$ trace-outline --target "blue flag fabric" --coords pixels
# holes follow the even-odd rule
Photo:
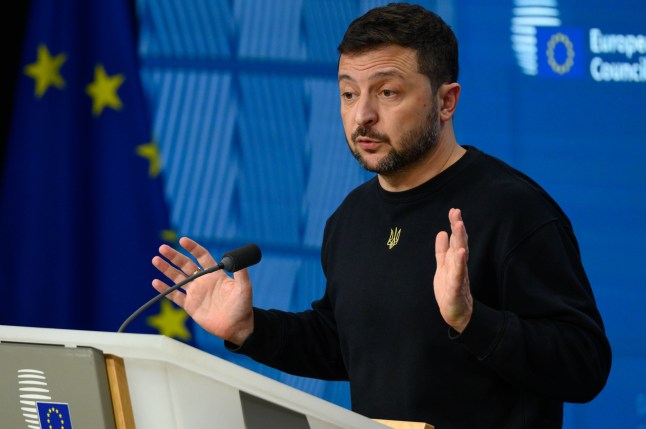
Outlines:
[[[69,408],[69,404],[63,403],[41,402],[36,402],[41,429],[73,429]]]
[[[161,181],[159,154],[151,133],[150,121],[138,73],[134,9],[128,0],[93,1],[79,0],[32,0],[12,115],[12,123],[0,187],[0,267],[4,308],[0,313],[0,324],[90,330],[116,331],[127,317],[156,293],[149,284],[156,273],[150,262],[163,240],[172,241]],[[130,324],[127,332],[158,333],[162,324],[154,314],[160,310],[158,304]],[[181,331],[176,337],[187,339],[191,334]],[[175,321],[186,322],[176,316]]]

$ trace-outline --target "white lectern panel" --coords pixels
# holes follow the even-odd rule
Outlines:
[[[153,335],[50,329],[6,326],[0,325],[0,341],[10,341],[41,344],[60,344],[70,346],[89,346],[124,359],[136,425],[140,429],[155,427],[183,429],[208,428],[245,429],[245,424],[240,392],[265,401],[276,408],[268,412],[280,412],[281,408],[304,415],[311,429],[384,429],[385,426],[343,408],[182,343],[160,335]]]

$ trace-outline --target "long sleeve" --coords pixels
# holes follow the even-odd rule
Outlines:
[[[498,310],[476,301],[472,320],[457,341],[461,343],[482,362],[513,385],[568,402],[587,402],[596,396],[605,384],[611,367],[611,352],[602,321],[580,260],[577,246],[569,227],[555,221],[543,226],[525,240],[508,255],[502,267],[502,282],[498,291],[502,309]]]
[[[225,343],[229,350],[247,355],[257,361],[291,374],[328,380],[347,380],[348,376],[342,357],[334,319],[326,296],[312,304],[312,310],[294,313],[277,310],[266,310],[254,308],[254,331],[241,347],[237,348],[232,343]]]

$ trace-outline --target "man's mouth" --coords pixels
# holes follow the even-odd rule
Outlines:
[[[356,145],[361,149],[365,151],[370,151],[368,152],[376,151],[383,143],[383,142],[369,138],[365,137],[358,137],[355,141]]]

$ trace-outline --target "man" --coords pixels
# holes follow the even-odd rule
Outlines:
[[[564,402],[586,402],[594,398],[607,382],[611,360],[611,352],[569,220],[554,201],[530,178],[473,147],[457,145],[452,123],[459,99],[457,40],[449,27],[436,15],[420,7],[401,3],[371,10],[350,24],[341,44],[338,71],[342,118],[349,148],[362,166],[377,176],[352,191],[326,223],[321,260],[327,280],[326,294],[306,311],[296,313],[252,308],[252,287],[245,269],[232,278],[220,272],[201,277],[186,288],[186,294],[175,292],[168,296],[208,331],[225,340],[228,348],[292,374],[334,380],[350,380],[353,410],[372,418],[429,422],[439,428],[561,428]],[[153,264],[172,281],[179,282],[198,268],[193,260],[168,246],[162,246]],[[205,268],[217,263],[201,245],[185,237],[179,243]],[[156,279],[152,285],[162,293],[169,285]]]

